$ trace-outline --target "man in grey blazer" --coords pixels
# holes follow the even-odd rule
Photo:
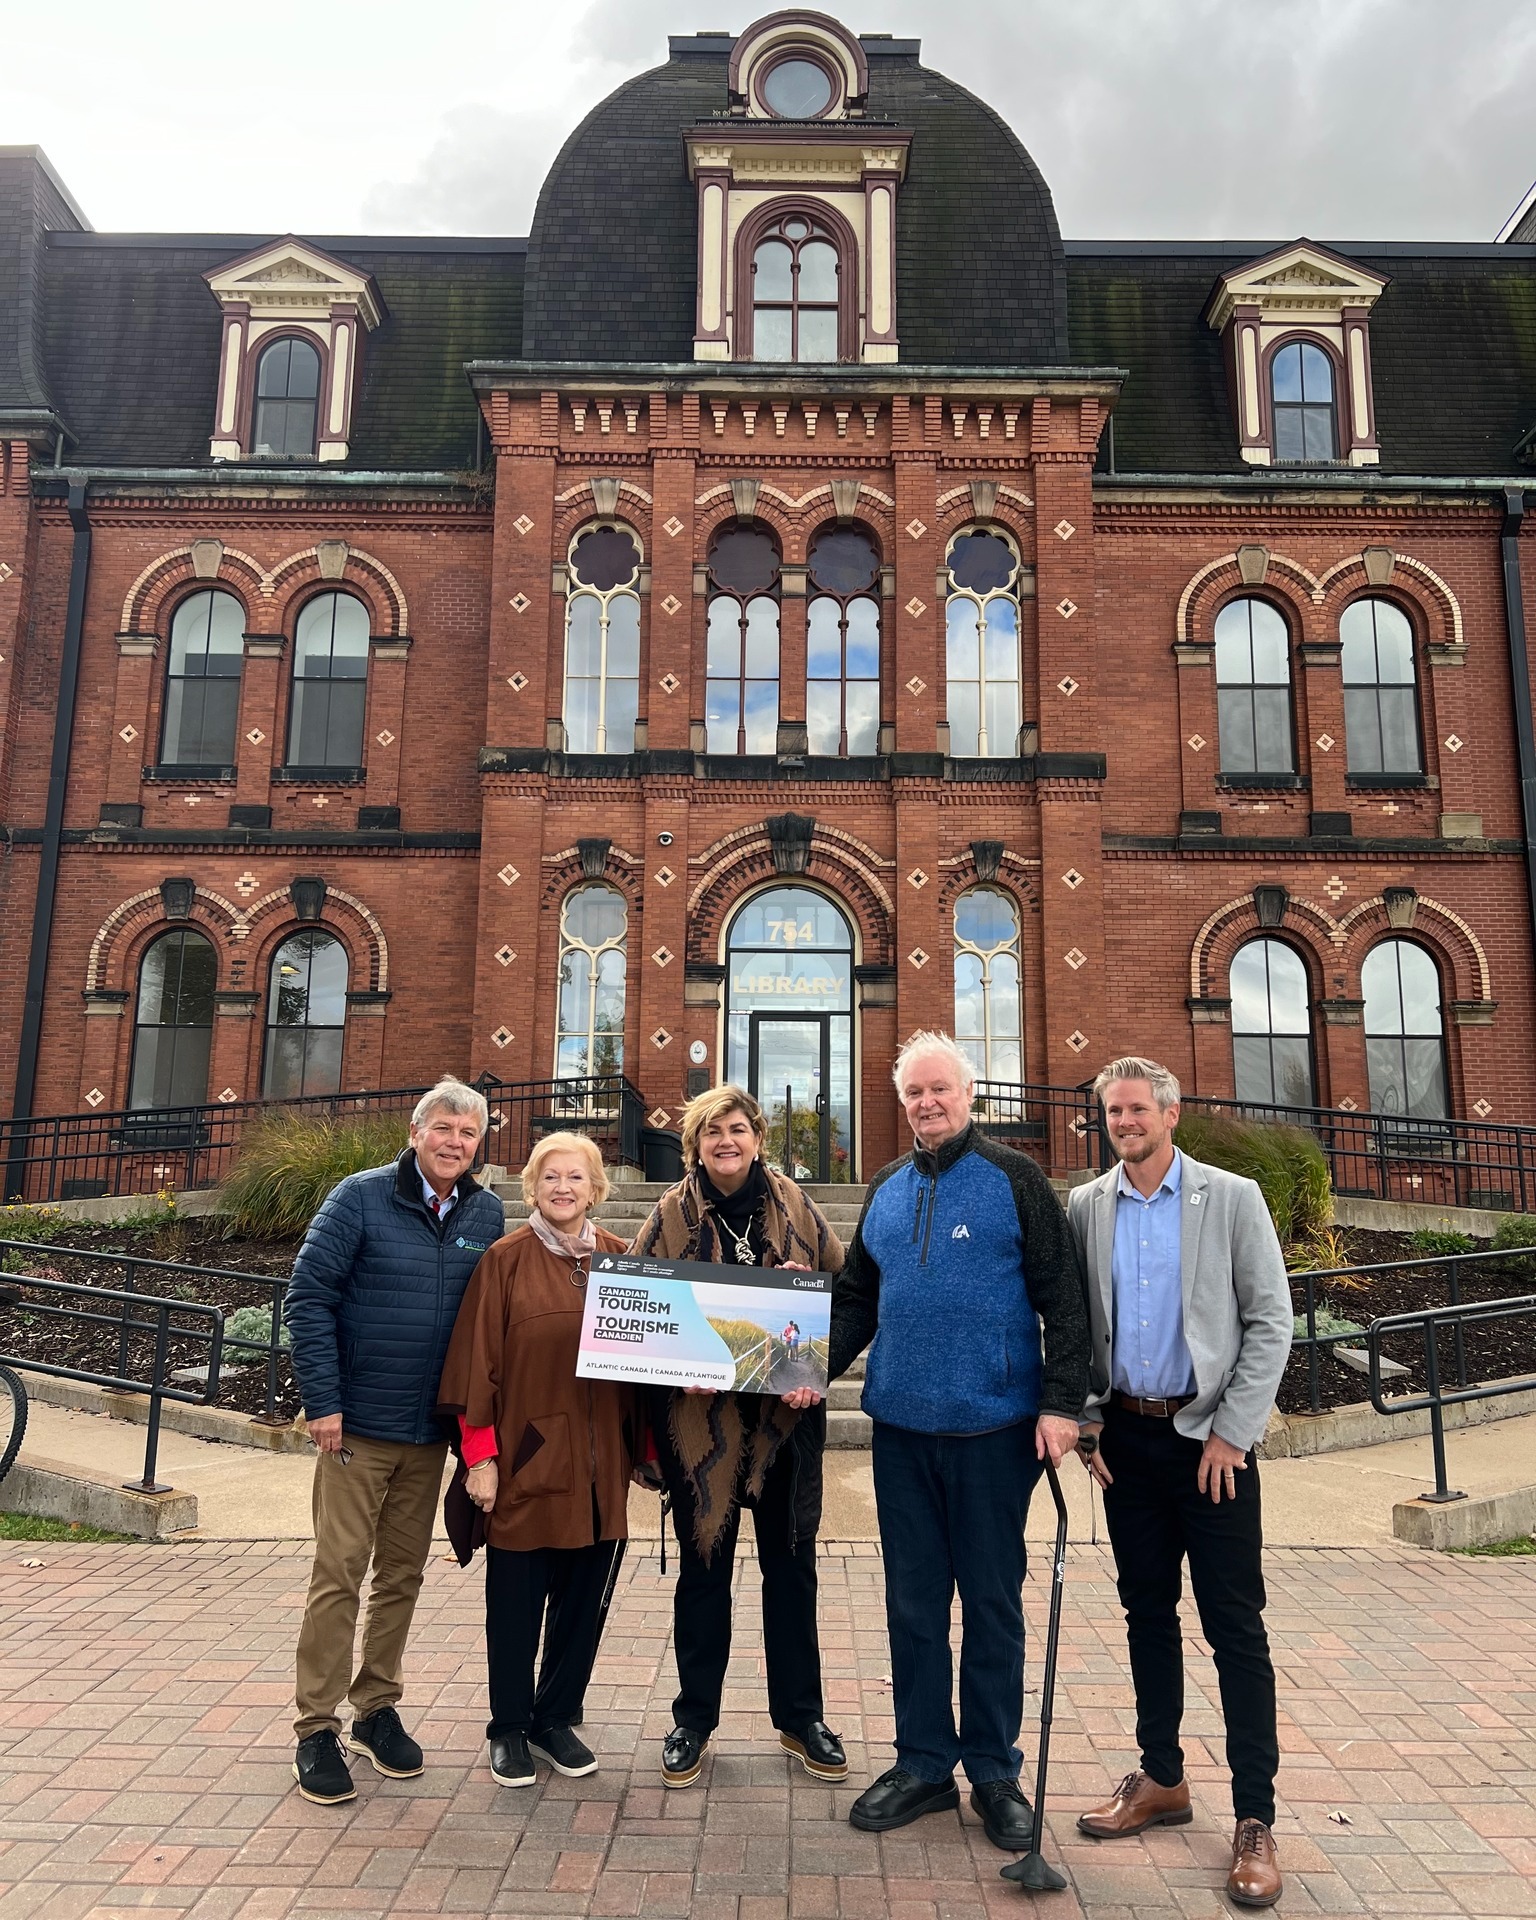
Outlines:
[[[1236,1822],[1227,1892],[1240,1906],[1269,1907],[1280,1897],[1281,1879],[1272,1833],[1278,1752],[1274,1677],[1262,1615],[1265,1602],[1258,1476],[1252,1450],[1262,1435],[1291,1345],[1293,1313],[1283,1254],[1257,1184],[1191,1159],[1173,1145],[1181,1092],[1175,1077],[1155,1061],[1129,1056],[1110,1063],[1094,1081],[1118,1167],[1070,1193],[1067,1214],[1087,1277],[1092,1377],[1078,1451],[1101,1488],[1127,1626],[1141,1762],[1106,1803],[1079,1817],[1082,1832],[1106,1840],[1193,1818],[1179,1735],[1183,1704],[1182,1645],[1178,1610],[1185,1557],[1203,1632],[1212,1647],[1219,1681]]]

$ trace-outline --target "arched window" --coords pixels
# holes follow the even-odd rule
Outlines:
[[[1235,1098],[1244,1103],[1307,1107],[1315,1104],[1312,1056],[1310,992],[1305,966],[1293,949],[1278,940],[1262,938],[1248,942],[1233,957],[1230,972]]]
[[[773,754],[777,743],[778,710],[780,558],[773,539],[765,530],[732,525],[716,534],[709,555],[706,700],[706,751],[721,754]]]
[[[1246,596],[1226,604],[1218,615],[1214,627],[1221,773],[1226,774],[1292,774],[1295,766],[1290,687],[1289,631],[1282,615],[1266,601]]]
[[[567,602],[564,719],[567,751],[574,753],[630,753],[634,748],[639,695],[640,604],[636,590],[642,555],[629,529],[611,525],[587,529],[572,542],[569,558],[571,586]]]
[[[166,766],[226,768],[235,762],[245,625],[244,609],[231,594],[217,590],[202,590],[191,595],[176,608],[171,628],[160,763]]]
[[[1371,949],[1361,968],[1370,1104],[1373,1111],[1422,1118],[1445,1118],[1449,1113],[1439,972],[1432,958],[1423,948],[1408,940],[1389,939]]]
[[[362,768],[369,644],[369,617],[365,606],[350,595],[332,592],[307,601],[297,620],[288,761],[291,767],[352,771]]]
[[[217,963],[212,943],[195,931],[181,928],[157,938],[144,954],[140,967],[128,1107],[137,1111],[200,1105],[207,1100]]]
[[[839,294],[841,274],[838,245],[830,228],[801,213],[786,214],[756,241],[751,262],[752,359],[763,362],[836,362],[839,357]]]
[[[1333,365],[1327,353],[1319,346],[1303,341],[1292,341],[1274,353],[1270,368],[1274,439],[1274,458],[1277,463],[1329,463],[1337,458]]]
[[[808,575],[812,596],[808,604],[806,712],[810,753],[819,755],[844,756],[874,755],[878,746],[880,695],[880,650],[879,557],[871,537],[858,528],[825,528],[813,538],[808,557]]]
[[[250,451],[256,457],[309,458],[315,455],[320,382],[320,356],[314,345],[300,337],[284,337],[265,348],[258,361]]]
[[[291,1099],[340,1091],[348,970],[348,952],[332,934],[308,929],[285,940],[273,959],[269,986],[263,1092],[266,1099]]]
[[[1392,602],[1368,597],[1349,604],[1339,620],[1349,773],[1419,773],[1421,769],[1413,633],[1408,617]]]
[[[1017,754],[1021,719],[1021,669],[1018,590],[1019,556],[1007,537],[995,531],[971,528],[955,536],[948,553],[947,646],[947,709],[952,757],[1011,757]]]
[[[612,885],[597,883],[578,887],[566,897],[560,916],[561,947],[555,1078],[561,1079],[620,1074],[623,1068],[626,979],[627,906],[623,895]]]
[[[999,889],[981,886],[961,894],[955,905],[955,1039],[974,1065],[978,1079],[1017,1083],[1023,1082],[1020,970],[1020,929],[1018,911],[1011,897]]]

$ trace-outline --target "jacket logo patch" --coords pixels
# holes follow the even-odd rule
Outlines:
[[[488,1250],[487,1244],[459,1236],[455,1242],[456,1247],[460,1249],[474,1251],[482,1253]]]
[[[968,1226],[962,1223],[956,1226],[952,1231],[952,1240],[969,1239],[970,1237]]]

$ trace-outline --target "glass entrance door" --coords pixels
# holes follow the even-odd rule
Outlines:
[[[750,1016],[749,1087],[763,1108],[768,1128],[765,1156],[768,1163],[799,1182],[826,1182],[829,1178],[831,1116],[827,1094],[830,1075],[830,1021],[827,1015],[789,1016],[755,1013]]]

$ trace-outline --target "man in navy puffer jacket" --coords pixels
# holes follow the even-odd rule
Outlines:
[[[985,1139],[970,1125],[975,1070],[948,1034],[914,1034],[898,1056],[894,1079],[916,1142],[912,1153],[876,1175],[834,1297],[828,1377],[835,1379],[870,1346],[862,1405],[874,1422],[873,1469],[886,1578],[897,1764],[854,1802],[849,1820],[864,1831],[887,1831],[959,1802],[952,1768],[961,1760],[971,1784],[971,1803],[995,1845],[1023,1851],[1031,1844],[1031,1811],[1017,1784],[1023,1691],[1023,1534],[1030,1496],[1048,1455],[1054,1464],[1075,1447],[1088,1374],[1087,1312],[1077,1259],[1063,1210],[1044,1174],[1024,1155]],[[950,1611],[957,1586],[962,1602],[959,1735],[951,1706]]]
[[[390,1777],[412,1777],[424,1770],[421,1749],[404,1731],[398,1715],[404,1649],[428,1553],[446,1456],[446,1441],[435,1417],[440,1375],[461,1298],[477,1262],[504,1230],[504,1206],[469,1173],[489,1121],[484,1097],[458,1080],[446,1079],[421,1098],[411,1120],[410,1144],[394,1163],[342,1179],[319,1208],[298,1257],[286,1302],[293,1365],[317,1458],[314,1488],[315,1561],[297,1653],[295,1777],[303,1797],[327,1805],[355,1797],[339,1737],[338,1704],[346,1694],[354,1712],[348,1746]],[[360,1665],[353,1676],[353,1647],[361,1584],[371,1557],[374,1566]]]

